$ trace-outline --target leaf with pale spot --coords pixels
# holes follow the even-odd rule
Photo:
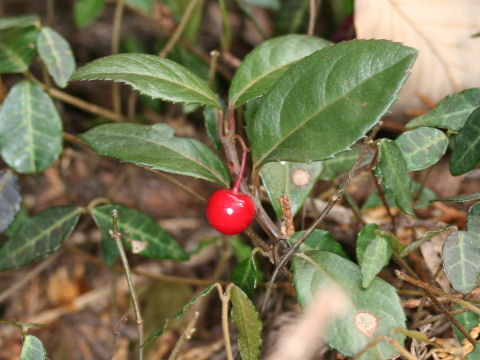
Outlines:
[[[32,335],[26,335],[24,339],[22,350],[20,356],[20,360],[43,360],[47,359],[46,351],[44,346],[42,342],[36,337]]]
[[[480,106],[470,114],[464,126],[459,132],[454,141],[452,153],[450,160],[450,171],[452,175],[457,176],[466,173],[471,170],[474,170],[478,165],[480,161]]]

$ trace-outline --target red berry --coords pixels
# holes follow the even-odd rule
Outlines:
[[[255,208],[251,198],[247,195],[241,192],[228,189],[221,189],[213,193],[208,202],[206,212],[209,223],[219,232],[228,235],[232,235],[240,233],[249,226],[253,219],[255,214]]]

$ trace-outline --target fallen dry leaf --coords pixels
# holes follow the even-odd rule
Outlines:
[[[480,51],[480,38],[471,37],[480,30],[480,1],[473,0],[356,0],[354,20],[357,38],[364,39],[387,39],[403,43],[419,50],[419,56],[393,110],[394,113],[403,111],[407,108],[418,107],[422,104],[417,94],[421,93],[436,102],[447,95],[468,88],[480,86],[480,63],[477,58]]]

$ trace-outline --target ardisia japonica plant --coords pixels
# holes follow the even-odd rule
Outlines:
[[[480,271],[480,205],[473,204],[468,213],[466,229],[433,223],[423,235],[399,239],[400,229],[418,222],[416,211],[435,201],[470,201],[480,199],[479,193],[439,199],[425,186],[430,170],[451,148],[450,171],[455,177],[475,170],[480,160],[480,89],[470,89],[447,97],[431,110],[407,123],[407,130],[394,138],[378,137],[382,120],[396,100],[416,58],[417,50],[388,40],[352,40],[334,44],[314,36],[292,34],[268,39],[249,52],[235,71],[226,94],[216,93],[208,83],[182,64],[161,56],[138,53],[120,53],[100,58],[76,69],[71,47],[61,35],[34,16],[0,19],[0,73],[25,75],[10,88],[0,110],[0,151],[7,168],[0,171],[0,230],[7,237],[0,250],[0,270],[17,269],[51,255],[71,236],[81,216],[90,216],[102,233],[101,247],[105,264],[112,267],[120,254],[127,278],[138,324],[138,358],[143,359],[145,346],[163,334],[172,319],[183,317],[189,307],[217,288],[222,305],[221,313],[226,359],[234,359],[236,350],[244,360],[259,359],[262,348],[262,321],[278,307],[275,287],[279,279],[295,287],[296,302],[305,310],[314,300],[318,291],[333,286],[342,290],[348,300],[344,311],[330,321],[318,339],[344,356],[367,360],[414,356],[405,347],[406,336],[426,344],[436,351],[446,351],[440,343],[421,332],[417,315],[404,311],[399,295],[409,282],[421,290],[413,293],[424,302],[427,297],[452,324],[462,346],[450,351],[479,352],[472,330],[478,323],[479,308],[468,294],[476,288]],[[213,228],[223,235],[241,234],[241,238],[221,236],[229,245],[246,249],[229,277],[229,284],[222,288],[219,275],[209,285],[155,331],[144,336],[142,311],[130,273],[129,257],[139,256],[160,260],[187,261],[192,255],[151,217],[135,209],[98,198],[85,207],[74,204],[49,208],[31,216],[20,209],[21,195],[17,177],[44,171],[61,156],[64,140],[82,151],[87,147],[100,155],[112,158],[160,175],[206,205],[205,216]],[[142,124],[113,111],[89,104],[58,89],[79,81],[107,80],[127,84],[141,95],[166,102],[202,106],[206,129],[211,141],[206,144],[193,138],[176,136],[173,128],[164,123]],[[445,231],[450,231],[442,250],[443,269],[460,298],[425,281],[410,267],[408,255]],[[322,227],[333,208],[343,203],[352,208],[347,226],[360,225],[352,256]],[[62,121],[53,98],[104,117],[106,121],[77,136],[63,131]],[[367,174],[376,187],[361,209],[347,192],[357,177]],[[167,173],[208,181],[220,187],[207,199]],[[45,349],[38,338],[24,331],[24,359],[46,358]],[[369,209],[383,206],[388,217],[386,221],[368,222],[364,217]],[[389,264],[396,267],[396,276],[403,281],[393,285],[377,276]],[[313,199],[312,192],[318,182],[333,184],[333,188],[324,199]],[[229,316],[238,329],[238,346],[232,349],[228,324]],[[45,70],[43,82],[29,68],[35,58]],[[427,169],[421,183],[413,182],[411,174]],[[455,316],[443,300],[463,308]],[[316,215],[306,223],[302,208]],[[183,342],[171,352],[174,359]],[[210,69],[215,74],[215,60]]]

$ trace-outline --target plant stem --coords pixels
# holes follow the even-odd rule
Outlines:
[[[221,53],[217,50],[212,50],[210,53],[211,58],[210,63],[209,71],[208,82],[209,87],[212,87],[216,72],[218,63],[218,59]]]
[[[321,4],[321,0],[317,4],[317,0],[310,0],[310,12],[308,28],[308,35],[313,36],[314,34],[315,26],[319,8],[320,8]]]
[[[225,347],[226,354],[227,360],[233,360],[233,357],[231,345],[230,338],[228,322],[228,310],[230,298],[230,294],[233,284],[227,285],[225,293],[224,294],[222,288],[217,282],[216,286],[222,305],[222,328],[224,337]]]
[[[112,54],[116,54],[119,52],[120,34],[123,13],[124,5],[124,0],[116,0],[116,4],[113,22],[112,28],[111,51]],[[121,116],[121,103],[120,84],[113,81],[112,88],[112,98],[114,113]]]
[[[143,321],[139,305],[133,283],[130,269],[121,238],[121,234],[118,230],[118,213],[116,209],[112,211],[113,225],[113,232],[111,236],[115,242],[121,258],[124,268],[125,273],[136,316],[136,321],[138,330],[139,352],[139,360],[143,360],[143,346],[140,346],[144,343],[143,326]]]
[[[177,357],[179,352],[186,340],[189,340],[192,336],[196,330],[195,325],[197,321],[199,316],[199,312],[195,312],[193,317],[188,324],[186,328],[177,342],[173,350],[168,359],[169,360],[175,360]]]
[[[295,254],[300,246],[323,220],[328,214],[334,206],[342,197],[346,189],[351,182],[368,152],[368,148],[369,144],[381,128],[382,122],[378,122],[380,123],[374,128],[369,136],[364,139],[361,151],[352,168],[347,175],[342,184],[334,195],[330,199],[326,207],[310,227],[304,233],[290,249],[280,260],[275,268],[264,298],[260,311],[261,316],[265,313],[268,302],[273,288],[273,284],[281,269]]]
[[[164,47],[159,54],[160,57],[166,57],[170,52],[179,40],[187,24],[189,19],[198,3],[198,0],[190,0],[190,1],[177,27],[167,43]]]

